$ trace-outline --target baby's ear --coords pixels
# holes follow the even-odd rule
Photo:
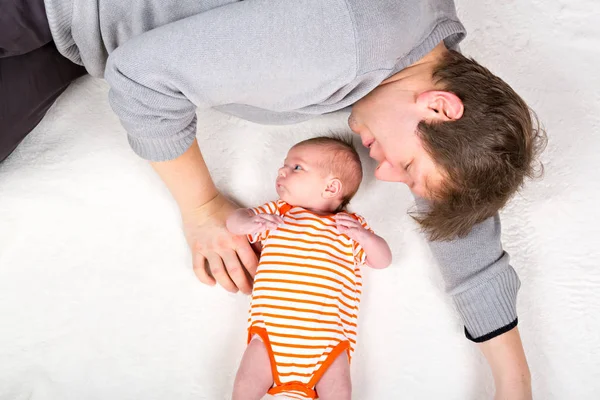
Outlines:
[[[341,196],[344,188],[342,186],[342,181],[341,181],[337,178],[333,178],[328,181],[324,191],[323,192],[323,198],[328,199],[332,199],[336,197]]]
[[[343,188],[342,183],[338,178],[331,178],[333,179],[329,180],[325,189],[323,192],[323,197],[326,198],[334,198],[342,195]]]

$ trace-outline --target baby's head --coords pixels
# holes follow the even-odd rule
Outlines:
[[[340,137],[316,137],[296,144],[289,151],[283,165],[279,170],[276,186],[277,192],[281,199],[291,205],[302,207],[318,213],[331,213],[341,211],[346,206],[357,191],[362,179],[362,167],[359,155],[349,139],[344,139]]]

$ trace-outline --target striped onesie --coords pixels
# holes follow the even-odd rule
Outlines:
[[[362,284],[360,266],[365,263],[366,256],[361,246],[347,236],[339,233],[333,215],[321,216],[300,207],[294,207],[280,200],[252,209],[256,213],[268,213],[282,216],[284,223],[275,230],[247,236],[252,243],[260,242],[263,247],[253,289],[249,320],[248,342],[256,335],[261,338],[269,354],[274,384],[268,393],[298,399],[317,399],[315,385],[337,356],[346,351],[349,362],[356,344],[358,307]],[[365,228],[370,229],[362,217],[352,214]]]

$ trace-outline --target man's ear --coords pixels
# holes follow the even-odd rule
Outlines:
[[[342,194],[343,186],[341,181],[337,178],[333,178],[328,181],[328,182],[326,187],[322,194],[323,198],[330,199],[330,198],[334,198],[341,195]]]
[[[464,106],[462,100],[455,94],[450,92],[433,90],[421,93],[417,98],[417,104],[425,110],[424,120],[429,120],[448,121],[457,120],[462,117],[464,110]]]

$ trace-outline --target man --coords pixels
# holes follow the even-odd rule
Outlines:
[[[72,65],[83,65],[92,76],[105,77],[111,86],[109,101],[127,130],[132,150],[150,161],[171,192],[181,210],[186,237],[193,254],[195,272],[202,282],[248,293],[252,287],[244,269],[253,274],[258,262],[245,238],[229,235],[223,223],[235,206],[219,194],[212,181],[196,141],[196,108],[210,108],[261,123],[292,123],[353,106],[349,124],[379,163],[376,178],[406,183],[417,197],[420,211],[415,217],[428,235],[448,288],[464,320],[466,336],[478,343],[491,366],[496,382],[497,398],[526,399],[531,397],[529,372],[517,329],[516,296],[520,283],[500,243],[498,211],[529,176],[543,137],[533,126],[528,107],[507,84],[476,63],[453,51],[465,35],[451,0],[410,1],[320,0],[178,1],[147,0],[141,8],[113,0],[46,0],[47,27],[55,46],[76,72],[65,75],[64,84],[82,72]],[[2,144],[6,156],[37,122],[26,115],[28,109],[48,109],[40,93],[27,106],[2,118]],[[36,72],[27,60],[12,57],[32,57],[42,50],[27,47],[0,60],[3,73],[2,98],[17,98],[22,91],[5,83]],[[18,30],[20,26],[40,26],[40,20],[23,22],[23,12],[12,7],[13,22],[1,29]],[[29,8],[40,10],[40,0],[26,0]]]

